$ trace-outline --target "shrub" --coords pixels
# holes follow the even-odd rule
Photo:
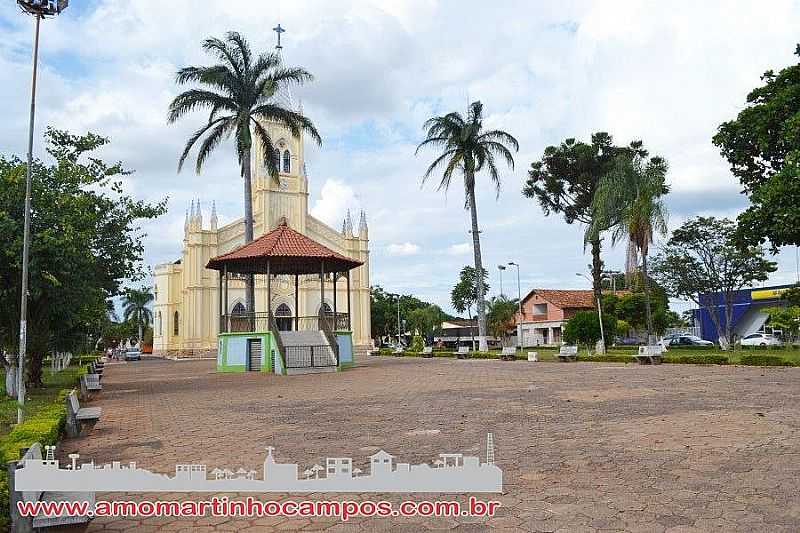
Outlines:
[[[424,344],[422,337],[419,335],[415,335],[412,340],[411,344],[408,351],[413,352],[420,352],[423,350]]]
[[[615,362],[630,363],[636,360],[630,355],[626,355],[608,354],[588,356],[579,354],[576,359],[577,361],[596,362]]]
[[[663,356],[663,363],[688,364],[703,364],[724,365],[729,364],[729,360],[727,356],[721,355],[668,355]]]
[[[33,443],[38,442],[43,446],[56,444],[63,433],[66,420],[66,411],[65,400],[68,390],[61,390],[55,402],[43,408],[36,414],[15,427],[4,437],[0,441],[0,454],[2,455],[3,463],[18,459],[21,448],[29,448]],[[4,467],[0,472],[0,527],[7,527],[10,521],[9,512],[9,495],[6,471]]]
[[[740,359],[740,364],[750,366],[794,366],[791,362],[786,360],[781,357],[772,355],[754,354],[749,354],[747,355],[743,355]]]

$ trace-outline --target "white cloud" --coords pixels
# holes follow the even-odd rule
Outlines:
[[[416,255],[420,250],[419,246],[410,242],[405,242],[403,243],[393,243],[387,246],[387,251],[388,255],[393,256],[405,256]]]
[[[447,248],[447,254],[455,256],[465,255],[471,253],[473,248],[471,243],[461,243],[452,245]]]
[[[340,227],[348,209],[355,210],[350,216],[357,217],[359,204],[358,200],[352,187],[339,180],[333,179],[327,179],[321,189],[319,198],[310,209],[311,214],[322,221],[336,228]],[[354,224],[358,224],[358,219],[354,217]]]

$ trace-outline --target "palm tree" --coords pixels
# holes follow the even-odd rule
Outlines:
[[[123,301],[123,315],[125,321],[134,320],[138,327],[138,341],[140,348],[143,334],[143,328],[147,326],[151,323],[153,316],[152,312],[148,306],[155,298],[148,288],[144,287],[141,289],[128,289],[125,294]]]
[[[423,184],[438,168],[444,168],[438,190],[448,191],[453,175],[457,171],[463,175],[465,191],[465,208],[470,210],[475,268],[475,272],[483,272],[475,193],[475,176],[486,169],[499,197],[500,187],[500,178],[495,158],[502,157],[510,168],[514,169],[514,161],[509,145],[515,151],[519,150],[518,142],[514,137],[502,130],[483,130],[483,105],[477,100],[470,105],[466,117],[457,112],[431,118],[425,122],[426,139],[418,145],[415,154],[419,153],[420,149],[430,144],[443,151],[430,165],[423,176]],[[483,280],[481,276],[476,276],[478,324],[479,328],[479,350],[485,352],[488,348],[486,338],[486,315],[484,297]]]
[[[188,139],[177,168],[180,172],[192,148],[202,139],[197,155],[195,169],[198,174],[213,150],[225,139],[234,136],[236,152],[244,185],[244,219],[245,243],[253,240],[252,188],[251,181],[251,159],[254,140],[271,177],[277,181],[279,171],[273,140],[264,126],[265,121],[285,127],[297,138],[305,131],[320,145],[321,138],[312,122],[302,114],[286,108],[278,99],[281,90],[294,84],[301,85],[313,79],[312,75],[302,67],[284,67],[278,54],[266,52],[254,57],[247,41],[238,32],[228,32],[224,40],[210,37],[203,42],[203,49],[221,62],[211,66],[188,66],[179,70],[175,78],[178,85],[197,84],[176,97],[169,106],[168,122],[173,123],[191,111],[204,109],[209,110],[208,122]],[[246,305],[248,311],[254,311],[254,285],[252,274],[246,281]]]
[[[612,245],[623,239],[627,239],[626,266],[626,273],[630,276],[638,270],[641,256],[641,277],[645,294],[645,302],[648,342],[653,330],[647,259],[650,246],[653,242],[655,233],[666,236],[668,211],[661,197],[670,191],[665,179],[669,167],[666,160],[657,156],[649,158],[642,155],[620,156],[611,172],[603,177],[593,201],[593,208],[596,213],[597,230],[604,226],[612,229]]]

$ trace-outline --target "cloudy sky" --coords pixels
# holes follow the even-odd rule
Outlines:
[[[461,267],[471,262],[468,213],[463,209],[463,189],[457,185],[445,196],[431,184],[420,188],[420,177],[433,154],[413,155],[425,118],[463,108],[476,98],[484,102],[488,126],[506,129],[521,141],[515,170],[505,169],[499,199],[484,180],[477,189],[485,264],[491,269],[493,293],[498,287],[497,263],[520,262],[523,287],[581,288],[590,285],[574,273],[586,271],[591,258],[583,252],[580,227],[566,225],[559,216],[545,217],[536,203],[520,194],[530,163],[540,157],[545,147],[569,137],[587,140],[592,131],[609,131],[619,144],[640,138],[651,151],[669,159],[672,191],[668,199],[672,227],[694,214],[734,216],[747,205],[725,163],[710,141],[718,124],[735,116],[764,71],[792,64],[800,12],[799,2],[772,0],[767,10],[762,2],[636,2],[383,0],[379,1],[307,1],[75,0],[63,16],[43,23],[37,131],[49,125],[78,132],[90,130],[112,137],[104,157],[121,160],[135,172],[125,184],[131,194],[151,200],[169,197],[169,214],[147,225],[146,260],[150,265],[179,256],[184,213],[191,199],[200,198],[206,208],[215,200],[223,222],[242,215],[240,184],[231,145],[220,148],[200,177],[189,171],[176,174],[176,161],[186,137],[204,120],[199,114],[170,127],[165,120],[167,104],[177,91],[172,77],[179,66],[208,62],[199,45],[205,37],[236,29],[246,35],[257,50],[274,47],[273,27],[279,22],[286,28],[284,56],[288,63],[305,66],[317,80],[295,94],[324,137],[322,148],[307,147],[312,213],[338,228],[347,209],[366,210],[370,226],[373,282],[390,290],[414,294],[449,308],[449,292]],[[25,153],[33,22],[7,0],[0,5],[0,153]],[[770,281],[782,283],[796,280],[796,250],[782,251],[779,270]],[[608,268],[623,267],[623,246],[605,253]],[[517,290],[507,273],[504,292]],[[37,155],[43,151],[37,134]]]

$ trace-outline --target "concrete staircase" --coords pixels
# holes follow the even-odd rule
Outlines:
[[[325,335],[322,331],[317,331],[310,330],[306,331],[280,331],[281,341],[286,353],[284,354],[287,364],[286,375],[332,372],[337,370],[335,357]],[[329,362],[330,366],[314,366],[289,368],[289,353],[311,361],[312,353],[312,347],[318,347],[320,346],[328,346],[331,351]],[[316,361],[319,362],[318,355]]]

